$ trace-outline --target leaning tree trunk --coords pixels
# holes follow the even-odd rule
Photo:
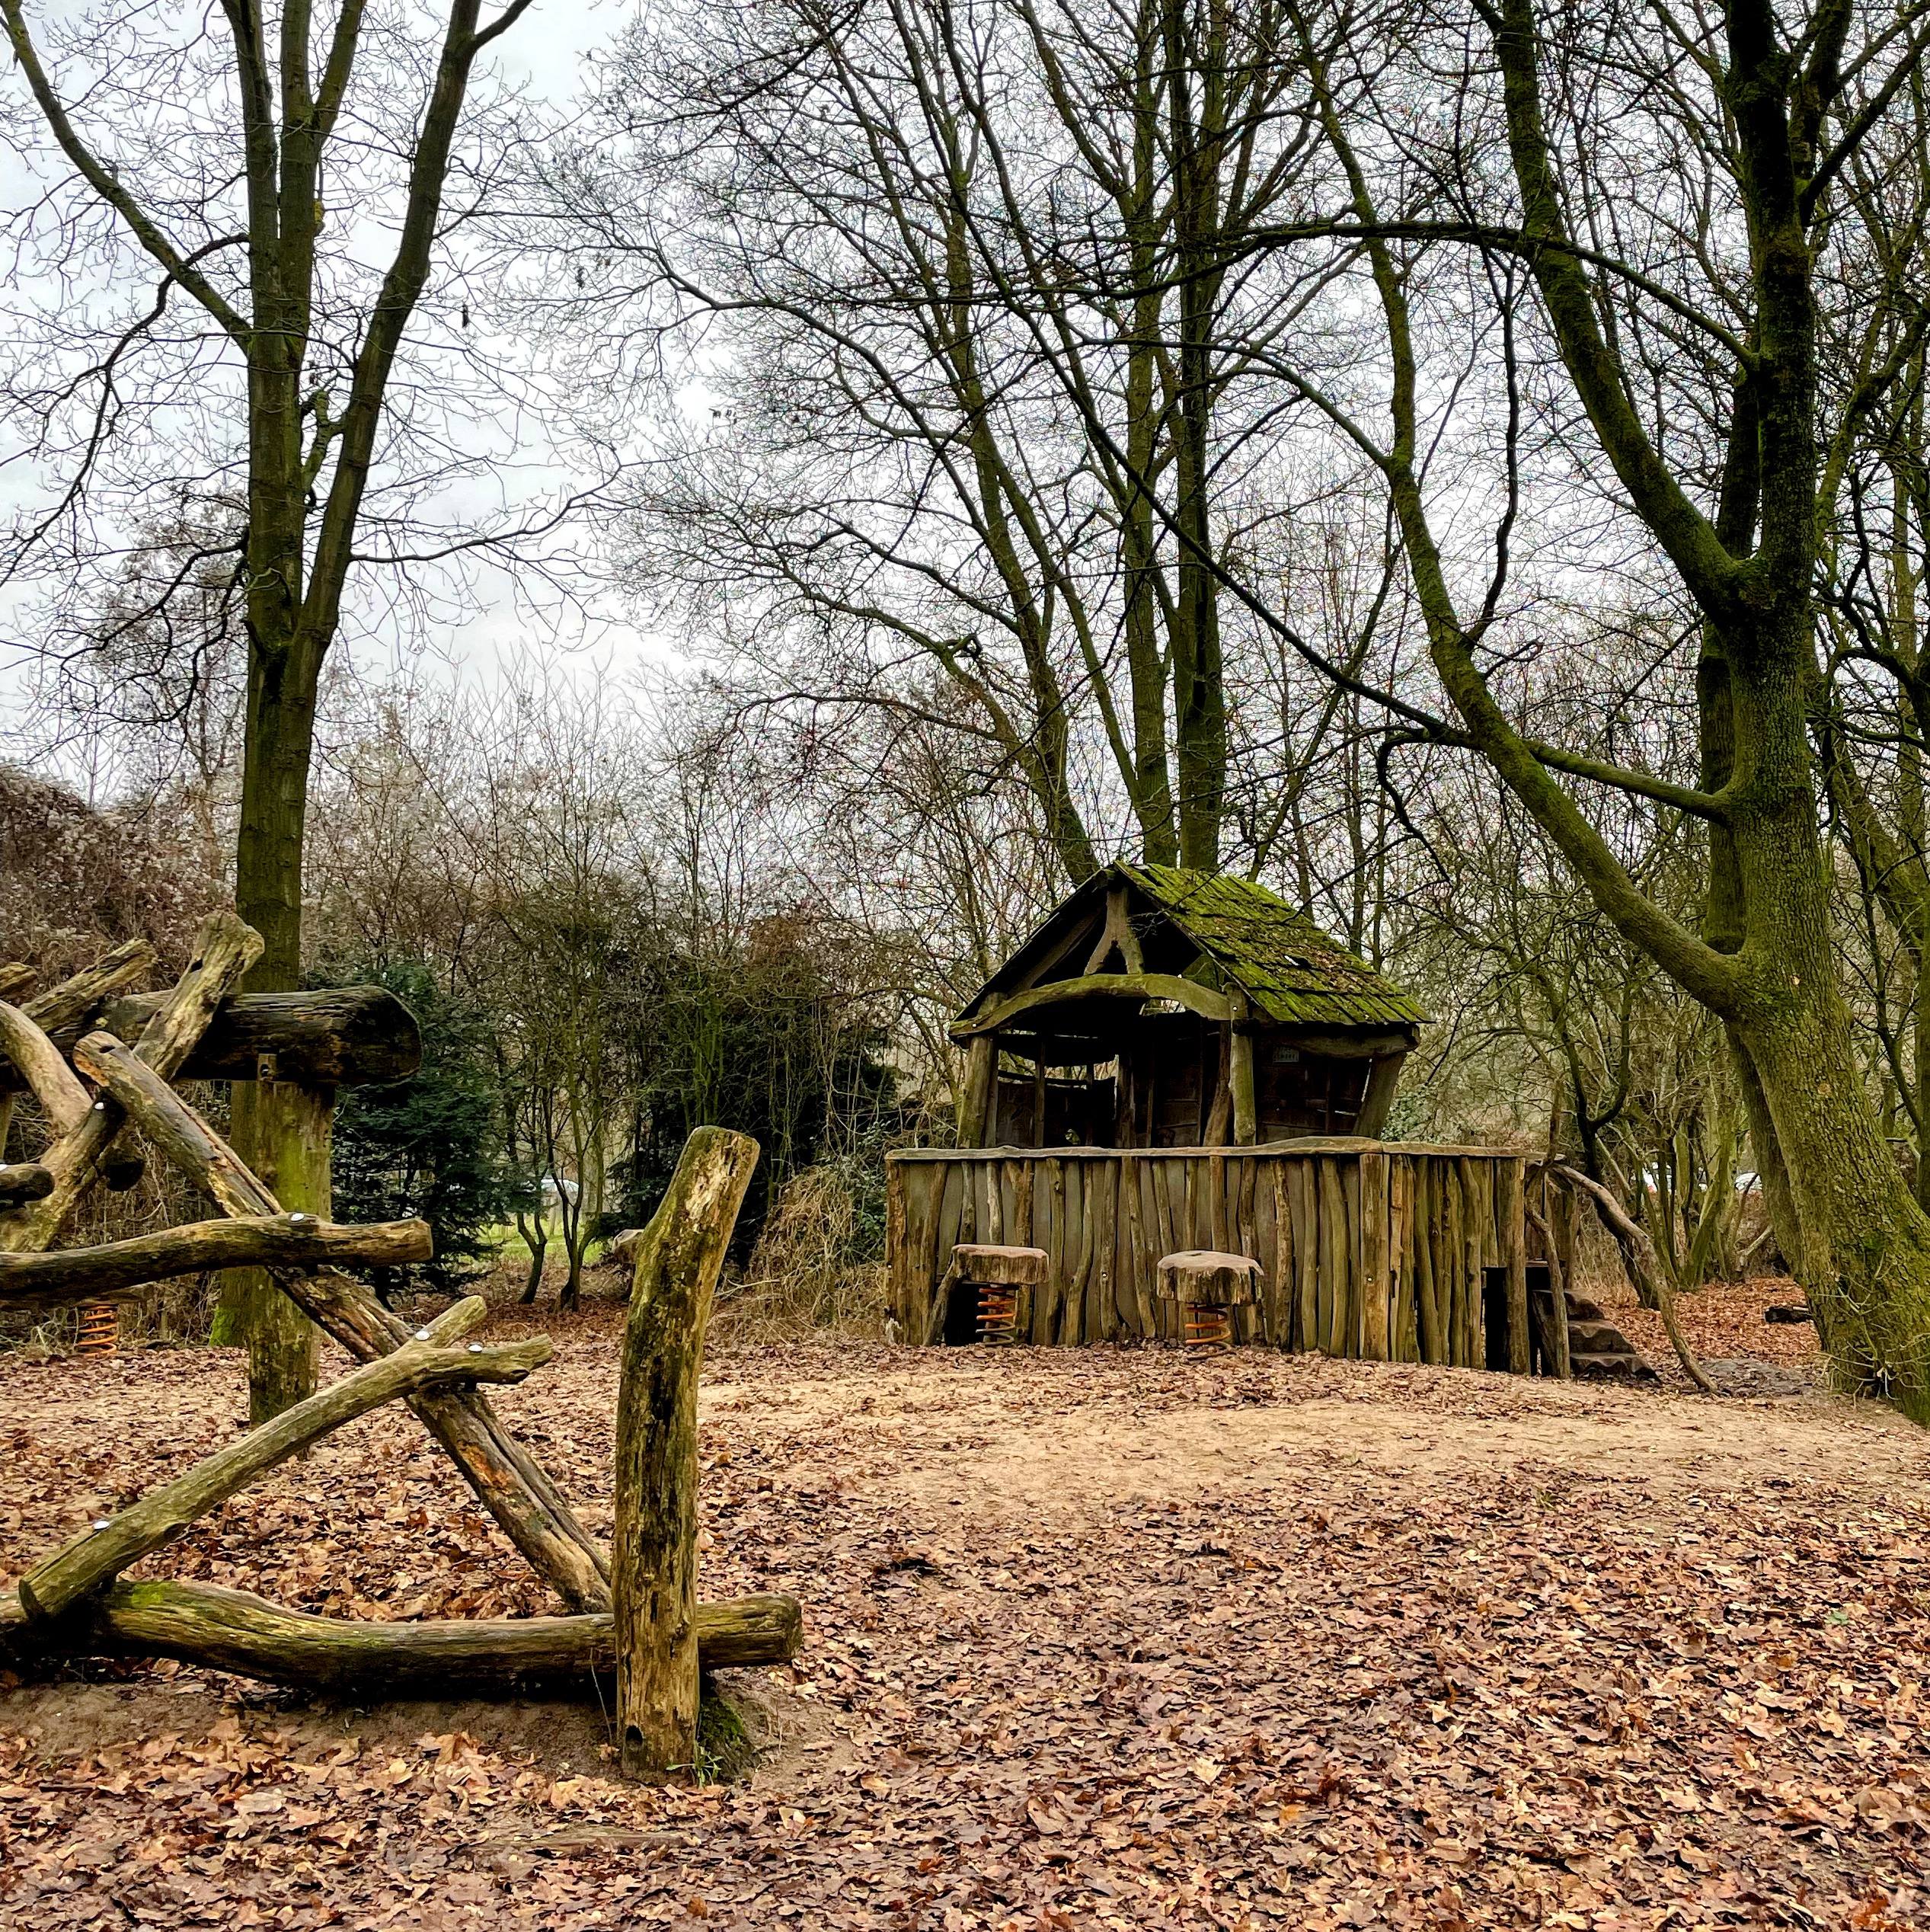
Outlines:
[[[1731,670],[1738,778],[1730,786],[1730,814],[1748,939],[1735,957],[1743,971],[1734,1009],[1726,1016],[1745,1076],[1743,1087],[1778,1244],[1808,1296],[1821,1342],[1842,1385],[1889,1399],[1918,1421],[1930,1422],[1930,1223],[1896,1163],[1859,1067],[1842,984],[1829,901],[1829,870],[1817,827],[1807,707],[1813,638],[1806,618],[1785,618],[1751,638],[1748,674]]]
[[[520,1305],[528,1306],[536,1303],[544,1277],[548,1243],[547,1227],[539,1213],[533,1233],[526,1225],[523,1217],[519,1213],[516,1217],[516,1225],[529,1249],[529,1264],[524,1289],[519,1298]]]

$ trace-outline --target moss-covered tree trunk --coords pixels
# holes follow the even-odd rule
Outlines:
[[[1827,212],[1817,198],[1822,132],[1840,106],[1850,8],[1819,8],[1797,53],[1766,0],[1726,0],[1711,81],[1733,127],[1734,190],[1750,248],[1747,320],[1734,331],[1730,439],[1716,515],[1705,513],[1648,432],[1650,396],[1602,326],[1603,289],[1570,233],[1567,193],[1543,117],[1539,16],[1533,0],[1501,0],[1487,11],[1519,206],[1521,250],[1567,378],[1624,497],[1702,616],[1701,782],[1692,787],[1529,739],[1497,698],[1478,657],[1488,621],[1463,619],[1421,485],[1424,419],[1408,272],[1389,241],[1349,131],[1327,89],[1321,47],[1302,43],[1328,139],[1346,171],[1386,326],[1392,434],[1375,455],[1386,479],[1435,664],[1471,748],[1487,762],[1623,936],[1725,1023],[1778,1240],[1816,1307],[1821,1335],[1840,1377],[1930,1422],[1930,1222],[1895,1166],[1855,1054],[1833,930],[1829,869],[1818,821],[1822,776],[1812,736],[1820,680],[1814,586],[1818,529],[1841,474],[1819,433],[1817,297],[1811,229]],[[1695,817],[1708,827],[1711,870],[1702,932],[1689,931],[1641,891],[1564,781],[1571,775]],[[1564,75],[1561,141],[1613,138]]]

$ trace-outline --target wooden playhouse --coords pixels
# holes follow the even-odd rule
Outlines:
[[[1069,896],[965,1006],[951,1028],[968,1058],[955,1147],[901,1150],[888,1156],[888,1246],[893,1313],[906,1340],[919,1346],[978,1339],[986,1284],[1007,1274],[1000,1319],[1010,1339],[1048,1345],[1182,1335],[1191,1332],[1172,1288],[1173,1264],[1201,1251],[1243,1266],[1250,1288],[1223,1294],[1227,1338],[1347,1356],[1567,1372],[1566,1297],[1548,1292],[1545,1262],[1534,1269],[1542,1294],[1531,1310],[1526,1157],[1507,1151],[1382,1140],[1404,1060],[1427,1017],[1417,1002],[1264,886],[1223,875],[1118,863]]]

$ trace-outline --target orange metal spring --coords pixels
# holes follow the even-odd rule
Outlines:
[[[1016,1339],[1017,1291],[1011,1287],[988,1286],[981,1288],[978,1319],[979,1339],[983,1344],[1010,1343]]]
[[[78,1352],[87,1355],[114,1352],[117,1342],[117,1312],[112,1304],[94,1304],[82,1309],[80,1317]]]
[[[1187,1304],[1184,1310],[1184,1339],[1187,1346],[1231,1345],[1232,1337],[1229,1311],[1222,1307]]]

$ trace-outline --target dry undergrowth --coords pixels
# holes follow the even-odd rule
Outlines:
[[[791,1589],[805,1601],[808,1646],[794,1671],[760,1674],[774,1754],[747,1785],[661,1794],[608,1782],[594,1703],[571,1712],[300,1710],[208,1673],[100,1668],[92,1685],[0,1697],[0,1924],[590,1927],[658,1923],[906,1928],[1503,1927],[1916,1926],[1930,1922],[1919,1872],[1930,1811],[1922,1684],[1930,1633],[1925,1438],[1884,1412],[1812,1396],[1737,1400],[1241,1352],[1200,1361],[1163,1348],[915,1352],[840,1344],[721,1351],[704,1388],[706,1590]],[[246,1585],[302,1606],[372,1617],[540,1610],[543,1598],[411,1422],[396,1413],[360,1422],[156,1560],[155,1569]],[[181,1352],[0,1369],[0,1573],[231,1434],[244,1399],[234,1357]],[[502,1403],[605,1534],[618,1310],[554,1320],[558,1361]]]

